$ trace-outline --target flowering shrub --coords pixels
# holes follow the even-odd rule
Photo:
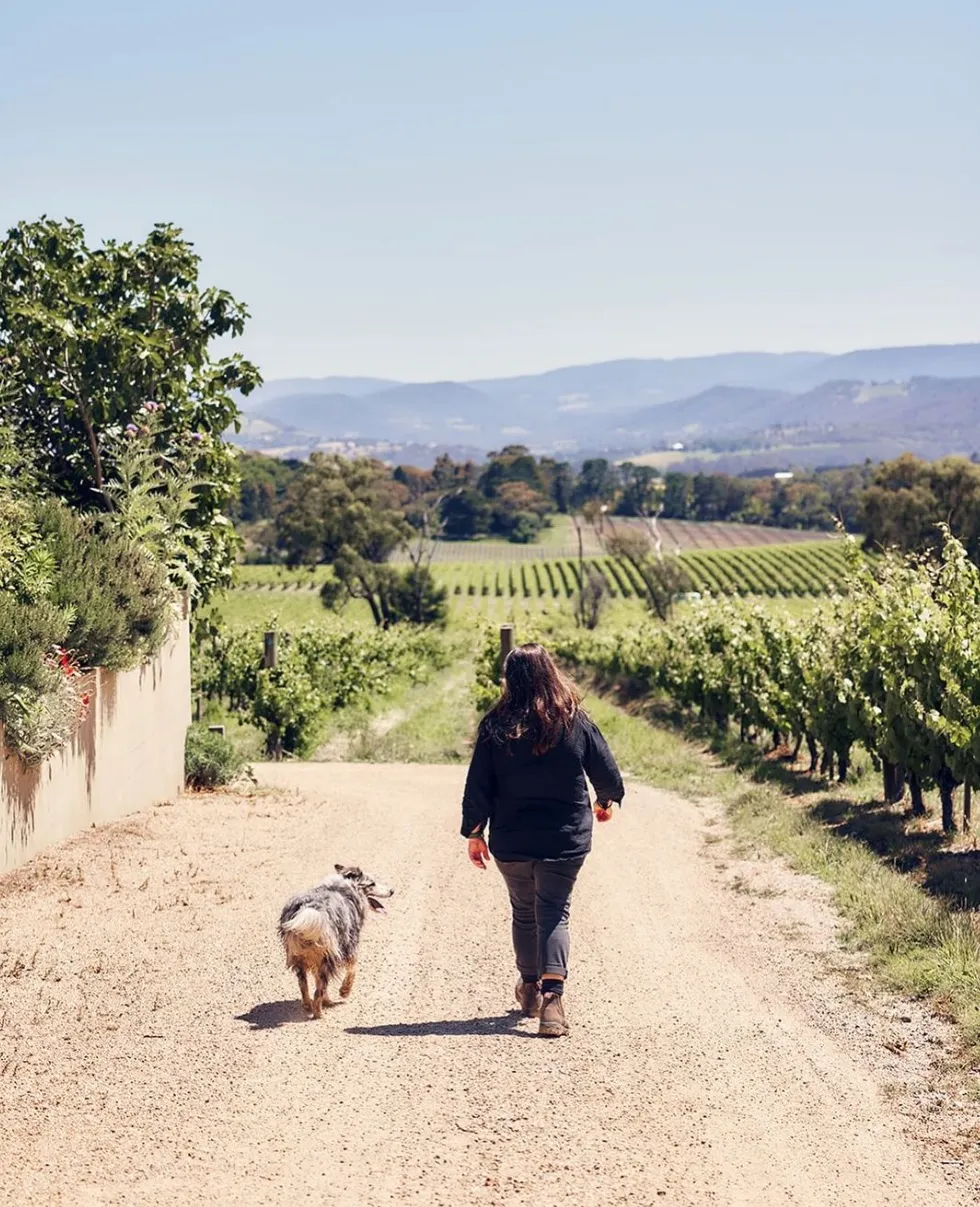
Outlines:
[[[65,614],[48,603],[23,603],[8,593],[0,593],[0,722],[3,726],[5,745],[17,751],[25,762],[40,762],[71,736],[84,707],[82,683],[70,655],[66,654],[61,645],[67,625]]]
[[[174,593],[165,572],[153,556],[123,534],[90,517],[78,516],[57,500],[18,499],[11,492],[0,510],[0,554],[9,550],[7,558],[0,557],[0,718],[3,728],[3,744],[29,763],[39,763],[71,738],[88,704],[81,667],[124,669],[154,654],[164,641],[173,615]],[[25,548],[18,540],[26,530],[31,541]],[[4,522],[17,511],[18,525]]]
[[[74,653],[60,646],[54,646],[48,658],[48,664],[56,667],[73,688],[78,689],[79,711],[78,720],[83,721],[89,707],[91,698],[90,691],[83,689],[82,670]]]
[[[4,721],[6,743],[15,748],[25,764],[32,765],[44,761],[69,741],[88,712],[90,695],[84,688],[80,669],[71,654],[56,645],[44,658],[44,675],[47,681],[46,690],[39,694],[25,689],[15,692],[8,698]]]
[[[129,669],[159,651],[168,633],[173,613],[175,594],[159,561],[145,548],[101,519],[76,515],[59,502],[50,499],[37,508],[40,534],[53,556],[56,568],[48,598],[70,617],[64,643],[73,649],[82,665],[117,670]]]

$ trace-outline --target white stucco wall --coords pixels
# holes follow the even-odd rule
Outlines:
[[[143,667],[123,672],[93,671],[89,710],[71,742],[39,767],[25,767],[16,755],[7,754],[0,769],[0,873],[10,871],[46,848],[94,824],[113,820],[161,801],[174,799],[183,787],[185,733],[191,716],[189,621],[184,617],[177,620],[174,634],[159,655]]]

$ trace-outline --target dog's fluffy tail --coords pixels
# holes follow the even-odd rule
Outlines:
[[[315,943],[322,942],[324,938],[324,919],[318,910],[311,906],[303,906],[287,921],[280,923],[280,931],[284,940],[294,938],[306,943]]]

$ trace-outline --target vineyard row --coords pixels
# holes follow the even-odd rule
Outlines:
[[[573,631],[557,636],[556,648],[562,656],[624,682],[634,691],[659,693],[724,732],[735,722],[743,740],[770,734],[777,749],[786,738],[794,739],[797,753],[805,742],[812,770],[847,778],[852,748],[862,746],[882,770],[886,800],[897,802],[909,790],[914,814],[925,813],[923,788],[937,786],[941,797],[944,829],[955,829],[954,790],[963,784],[963,822],[969,827],[974,789],[980,788],[980,572],[969,560],[962,545],[946,534],[942,562],[890,553],[872,561],[863,557],[856,545],[843,541],[844,589],[832,604],[813,611],[802,621],[729,598],[706,598],[685,609],[671,625],[634,625],[616,632]]]
[[[818,542],[685,552],[679,555],[694,590],[714,595],[821,596],[840,586],[844,576],[844,561],[839,541]],[[453,596],[483,596],[568,599],[579,590],[580,561],[573,557],[555,557],[519,562],[479,562],[435,565],[432,570]],[[238,572],[238,584],[245,589],[276,591],[317,591],[329,574],[329,567],[293,571],[281,566],[241,566]],[[611,597],[629,599],[643,595],[643,585],[634,567],[621,560],[605,556],[584,558],[585,570],[599,573]]]
[[[725,595],[820,596],[839,586],[844,576],[844,562],[840,549],[830,541],[819,544],[757,548],[681,554],[681,560],[696,592]],[[454,596],[467,595],[534,598],[539,597],[570,598],[580,589],[580,567],[577,559],[567,558],[499,566],[478,564],[435,568],[438,578]],[[640,596],[645,592],[639,574],[628,562],[606,557],[584,559],[585,571],[599,573],[610,596],[627,599]]]

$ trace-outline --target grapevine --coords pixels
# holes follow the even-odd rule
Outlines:
[[[803,621],[775,615],[755,603],[731,598],[703,599],[688,606],[668,627],[648,621],[622,634],[577,633],[559,639],[559,653],[566,659],[627,683],[633,690],[659,693],[723,732],[734,723],[744,740],[769,735],[776,744],[794,737],[797,750],[806,742],[812,771],[847,779],[854,747],[861,744],[883,769],[888,800],[910,787],[914,811],[923,811],[922,787],[939,788],[945,830],[956,827],[954,792],[959,785],[980,786],[980,574],[959,542],[944,530],[941,560],[893,553],[869,561],[851,540],[842,540],[832,556],[837,569],[843,568],[842,592]],[[755,558],[756,573],[765,575],[769,550]],[[688,555],[693,567],[706,565],[708,554]]]

